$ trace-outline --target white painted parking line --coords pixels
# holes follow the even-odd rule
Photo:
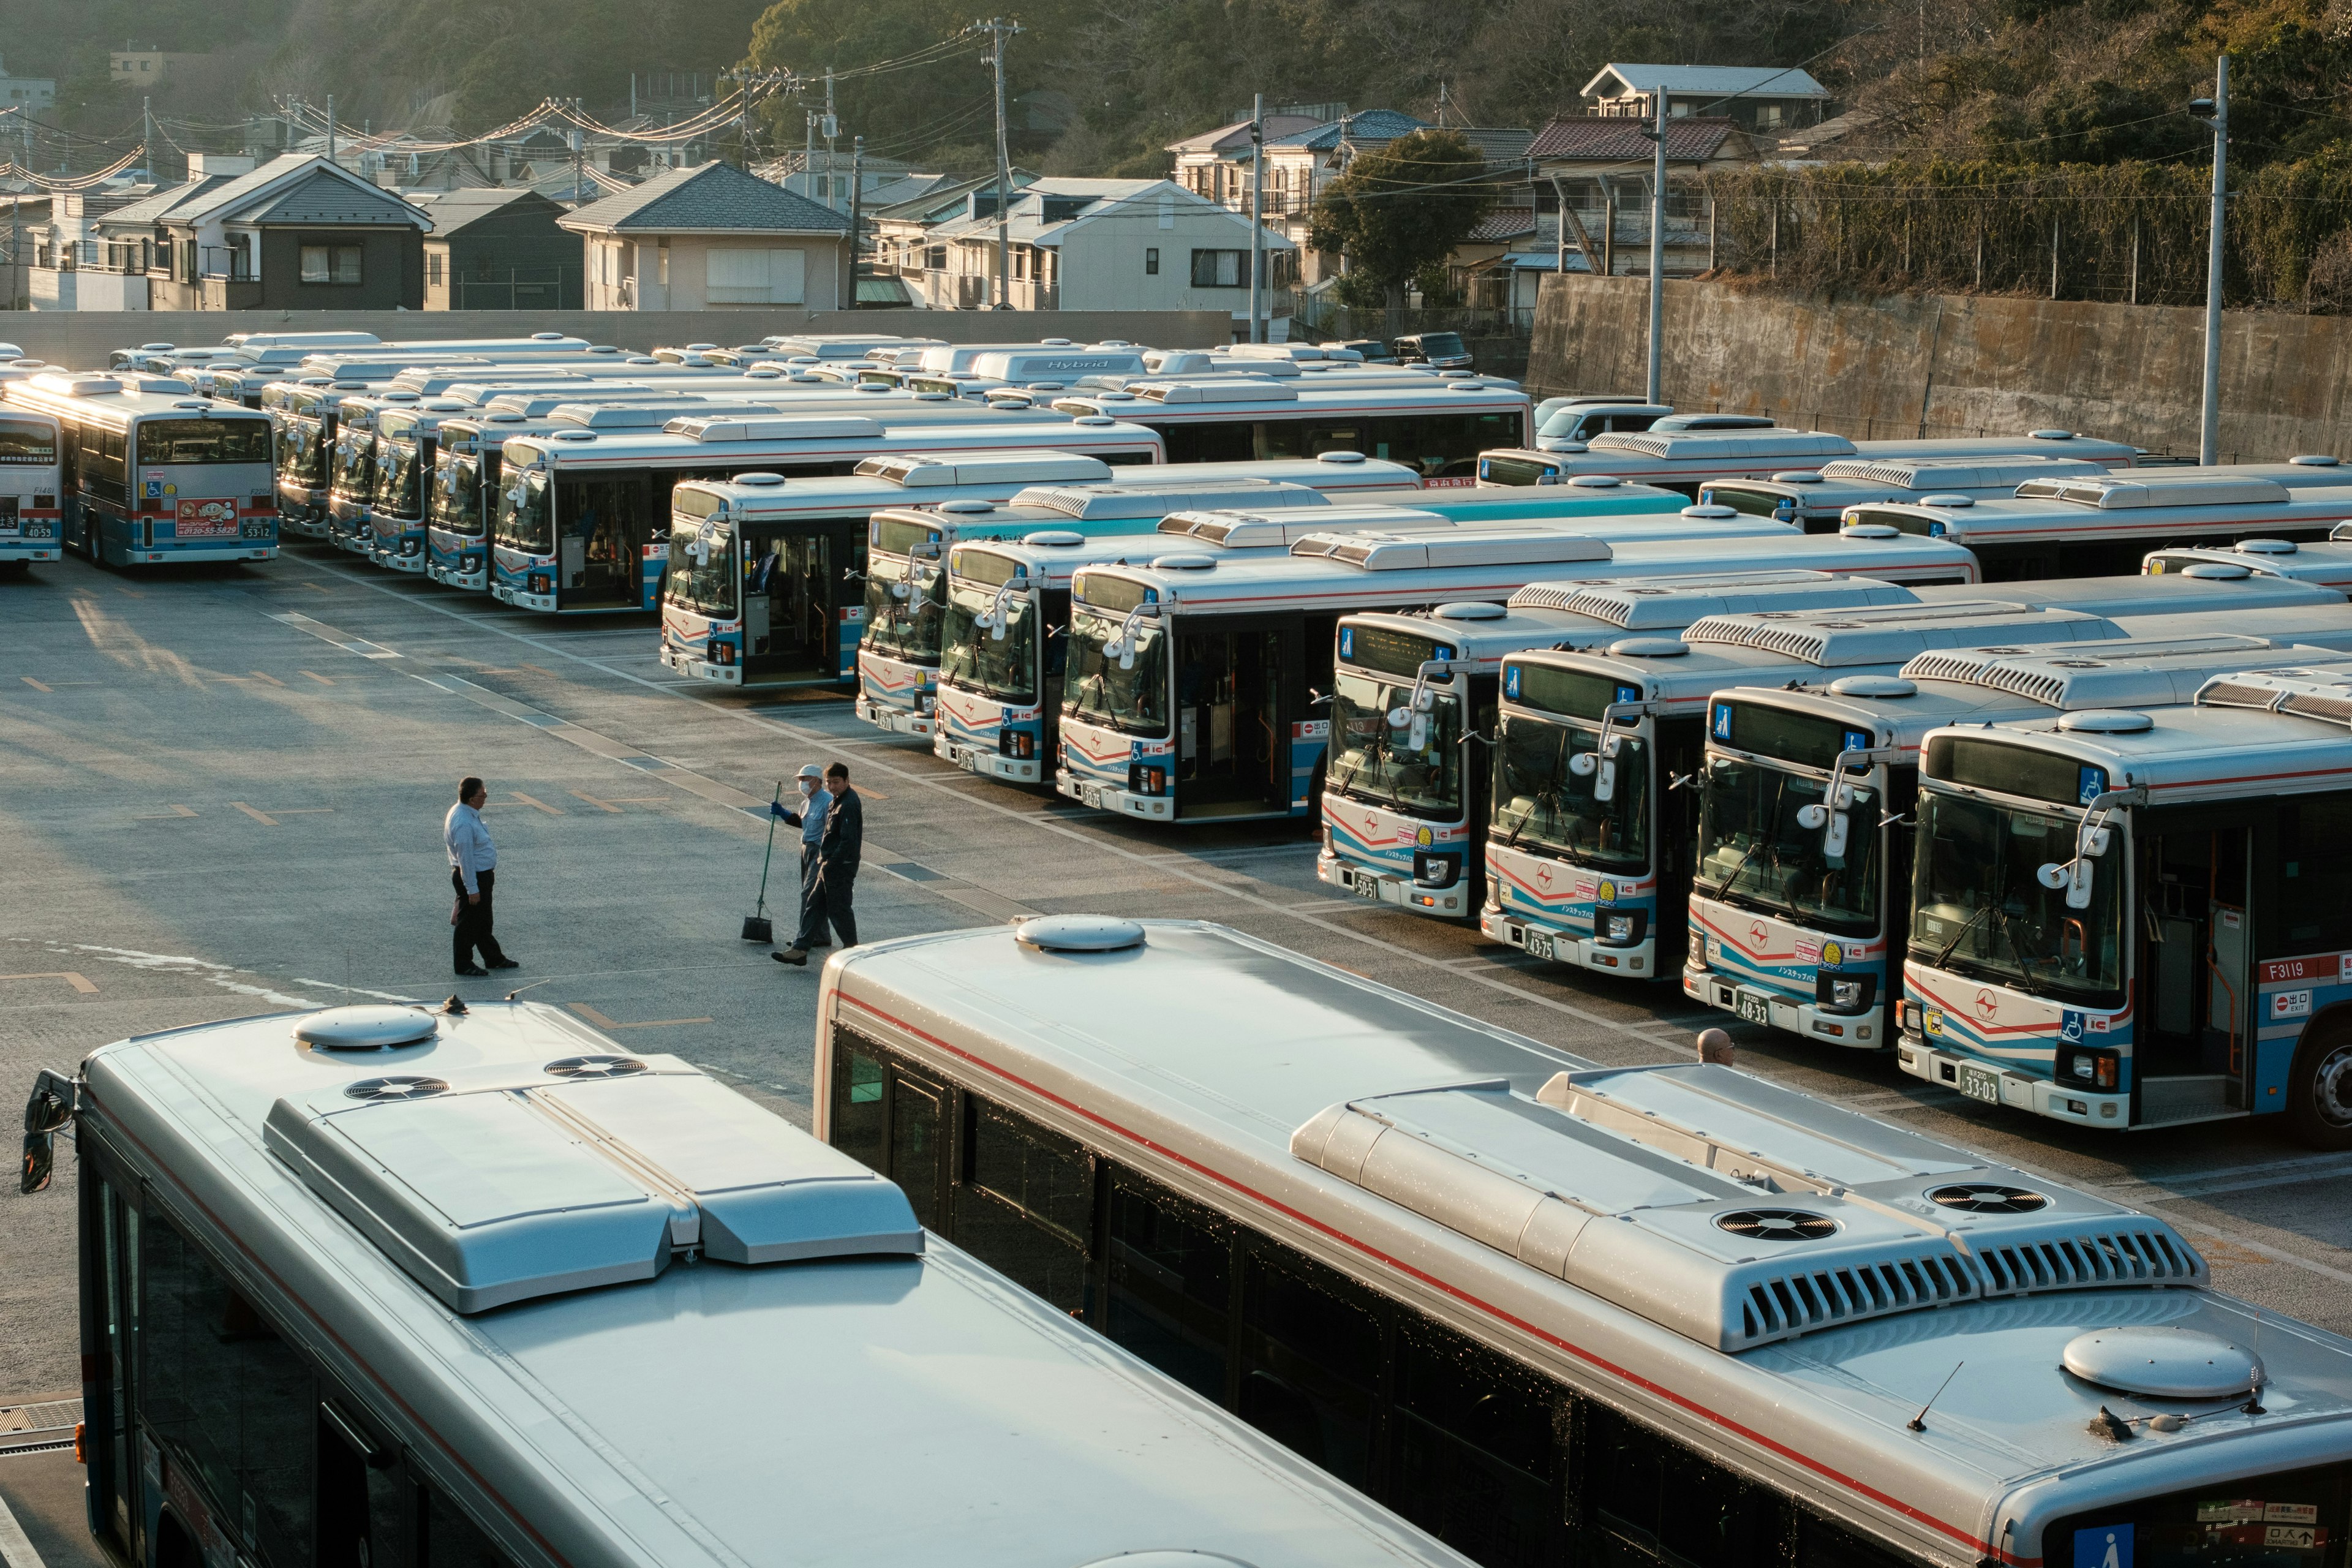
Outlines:
[[[403,658],[400,653],[352,635],[298,613],[289,612],[271,612],[268,617],[362,657],[373,659],[391,659]]]
[[[8,1568],[46,1568],[43,1559],[32,1544],[4,1500],[0,1500],[0,1563]]]

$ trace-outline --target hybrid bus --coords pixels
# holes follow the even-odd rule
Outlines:
[[[50,416],[58,424],[62,543],[96,562],[113,566],[268,560],[278,553],[268,418],[257,412],[161,390],[136,390],[136,378],[51,373],[0,385],[0,398],[17,409]]]
[[[1923,647],[2055,641],[2202,613],[2293,616],[2295,630],[2343,611],[2326,596],[2254,584],[2174,580],[2171,591],[2150,593],[2143,577],[2017,587],[1920,586],[1876,605],[1856,590],[1847,604],[1808,608],[1801,595],[1780,605],[1708,607],[1704,585],[1685,596],[1642,585],[1625,601],[1582,584],[1536,584],[1518,596],[1547,619],[1569,610],[1623,618],[1645,635],[1582,647],[1501,649],[1503,699],[1492,801],[1473,795],[1464,803],[1463,866],[1485,865],[1484,900],[1454,900],[1406,884],[1381,893],[1409,909],[1443,915],[1477,908],[1483,933],[1538,957],[1625,977],[1664,979],[1678,962],[1701,841],[1703,713],[1709,696],[1726,687],[1790,686],[1792,697],[1824,681],[1853,694]],[[1328,813],[1361,831],[1334,831],[1335,862],[1371,857],[1352,837],[1379,848],[1408,826],[1356,800]],[[1373,878],[1416,868],[1392,849]],[[2044,619],[2053,613],[2078,622],[2071,631]],[[1882,1025],[1866,1037],[1880,1045],[1890,1037]]]
[[[63,477],[59,419],[27,408],[0,405],[0,568],[26,569],[32,563],[59,560],[61,552]]]
[[[576,426],[509,440],[503,452],[501,493],[490,563],[490,592],[502,602],[548,613],[656,608],[675,521],[671,492],[679,480],[722,478],[750,470],[805,477],[850,475],[870,458],[911,468],[968,455],[1053,452],[1114,465],[1155,463],[1162,450],[1150,432],[1111,422],[988,422],[890,428],[860,417],[773,416],[763,410],[754,415],[677,417],[660,432],[605,434]],[[845,573],[857,569],[869,508],[856,511],[854,526],[838,511],[801,548],[807,563],[827,559],[822,602],[837,605],[852,626],[858,595],[843,599]],[[872,505],[902,501],[899,492]]]
[[[1713,480],[1768,477],[1780,471],[1816,471],[1827,458],[1979,460],[2011,457],[2052,456],[2091,461],[2106,468],[2127,468],[2136,461],[2137,448],[2052,429],[2020,437],[1854,441],[1829,433],[1772,427],[1760,429],[1637,432],[1595,436],[1582,451],[1495,450],[1481,454],[1475,471],[1482,483],[1502,485],[1551,485],[1580,474],[1611,474],[1629,481],[1659,484],[1691,493]]]
[[[1337,620],[1348,612],[1503,599],[1529,583],[1562,577],[1647,577],[1690,567],[1695,552],[1688,540],[1612,542],[1536,526],[1466,528],[1413,533],[1370,531],[1308,534],[1291,544],[1286,558],[1220,563],[1210,554],[1171,553],[1143,566],[1088,566],[1076,574],[1055,786],[1061,795],[1117,815],[1163,823],[1319,815],[1329,729],[1324,694],[1329,690]],[[1704,558],[1723,572],[1807,566],[1824,544],[1853,558],[1853,540],[1813,541],[1780,531],[1708,544]],[[1468,719],[1483,733],[1487,715]]]
[[[1242,464],[1167,465],[1166,471],[1126,469],[1119,484],[1032,487],[1001,504],[986,500],[963,500],[877,511],[870,523],[866,569],[866,611],[858,657],[857,717],[887,732],[932,736],[950,547],[960,538],[1013,541],[1043,531],[1087,539],[1152,532],[1169,512],[1227,506],[1255,506],[1265,510],[1321,505],[1330,493],[1421,498],[1418,477],[1411,468],[1332,452],[1318,459]]]
[[[1904,1071],[1987,1102],[2107,1131],[2270,1115],[2314,1148],[2352,1149],[2352,1010],[2347,1007],[2346,845],[2352,844],[2352,679],[2340,665],[2216,674],[2188,705],[2157,708],[2130,700],[2031,721],[1930,731],[1923,743],[1898,1059]]]
[[[1321,392],[1307,382],[1268,382],[1250,378],[1155,382],[1131,393],[1104,392],[1057,398],[1053,406],[1070,414],[1109,416],[1150,427],[1164,437],[1172,462],[1311,458],[1328,450],[1350,450],[1413,466],[1425,479],[1470,479],[1480,451],[1524,440],[1531,406],[1524,391],[1473,380],[1444,381],[1401,374],[1393,390],[1360,386]]]
[[[2338,1568],[2352,1505],[2352,1348],[2213,1289],[2208,1263],[2168,1222],[1710,1063],[1609,1068],[1221,926],[1066,917],[896,940],[836,952],[823,977],[814,1062],[818,1135],[894,1181],[979,1258],[1492,1568],[1601,1562],[1627,1568]]]
[[[121,1040],[37,1083],[26,1115],[44,1176],[58,1131],[72,1133],[78,1163],[87,1527],[111,1559],[143,1568],[248,1563],[287,1568],[918,1568],[1100,1564],[1104,1568],[1468,1568],[1467,1560],[929,1232],[917,1198],[673,1056],[630,1053],[558,1007],[486,1002],[442,1009],[367,1007],[239,1019]]]
[[[2067,458],[2026,456],[1975,459],[1842,458],[1822,464],[1818,470],[1785,470],[1765,478],[1718,479],[1700,485],[1697,493],[1702,503],[1729,505],[1744,514],[1771,517],[1798,525],[1809,532],[1837,532],[1851,507],[1890,500],[1936,502],[1948,496],[1964,496],[1972,500],[2013,497],[2017,486],[2032,479],[2092,477],[2108,471],[2099,463]]]
[[[2323,542],[2245,537],[2227,545],[2167,547],[2143,557],[2143,571],[2152,574],[2211,574],[2240,572],[2316,584],[2342,591],[2352,590],[2352,524],[2338,524]]]
[[[2135,572],[2151,547],[2226,543],[2253,534],[2287,541],[2322,540],[2352,515],[2352,486],[2327,469],[2312,488],[2295,488],[2266,475],[2188,468],[2027,481],[2010,498],[1978,502],[1953,496],[1946,505],[1872,503],[1852,509],[1848,521],[1892,526],[1912,535],[1951,539],[1972,549],[1992,581]]]
[[[1690,947],[1682,975],[1685,993],[1707,1005],[1813,1041],[1883,1049],[1892,1039],[1899,982],[1892,967],[1902,950],[1908,915],[1905,889],[1915,850],[1918,749],[1925,732],[1947,721],[1990,722],[2040,717],[2053,708],[2096,706],[2101,685],[2127,687],[2138,703],[2187,700],[2199,666],[2181,675],[2115,662],[2146,656],[2128,649],[2094,649],[2056,657],[2022,635],[2001,646],[1948,649],[1907,662],[1895,678],[1834,682],[1826,689],[1772,689],[1745,675],[1709,698],[1706,763],[1695,778],[1700,822],[1689,917],[1703,942]],[[2272,647],[2352,649],[2352,616],[2343,605],[2225,609],[2145,617],[2120,602],[2101,607],[2120,628],[2148,641],[2223,637],[2207,670],[2276,661]],[[1865,811],[1833,832],[1828,816],[1831,793],[1864,795],[1885,806],[1874,824]],[[1724,626],[1725,641],[1787,645],[1800,629]],[[1819,749],[1832,732],[1863,743],[1825,758]],[[2021,675],[2011,663],[2041,660]]]

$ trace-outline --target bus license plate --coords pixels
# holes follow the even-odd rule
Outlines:
[[[1524,938],[1524,951],[1528,956],[1549,961],[1555,956],[1554,939],[1549,933],[1528,931]]]
[[[1751,992],[1742,991],[1735,994],[1735,1011],[1738,1017],[1743,1021],[1769,1026],[1771,1023],[1769,1002],[1765,996]]]
[[[1377,877],[1360,871],[1354,874],[1351,889],[1360,897],[1378,901],[1380,895],[1380,881]]]
[[[2000,1083],[1999,1073],[1962,1064],[1958,1069],[1958,1087],[1965,1095],[1992,1104],[2000,1104]]]

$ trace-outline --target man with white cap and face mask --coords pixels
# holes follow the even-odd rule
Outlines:
[[[817,875],[819,845],[833,798],[825,789],[822,765],[812,763],[802,765],[794,781],[801,804],[796,811],[779,802],[772,804],[772,815],[802,831],[800,906],[804,910]],[[826,940],[820,930],[819,943]]]

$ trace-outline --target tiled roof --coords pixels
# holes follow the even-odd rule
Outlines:
[[[1557,117],[1538,132],[1528,153],[1534,159],[1612,163],[1648,163],[1654,156],[1654,145],[1643,133],[1647,121],[1629,116],[1575,115]],[[1734,121],[1708,116],[1668,120],[1666,138],[1668,162],[1697,164],[1723,154],[1738,131]]]
[[[1582,89],[1582,96],[1592,97],[1605,90],[1602,84],[1612,77],[1631,92],[1646,93],[1662,89],[1672,94],[1703,94],[1827,98],[1827,90],[1807,72],[1797,68],[1679,66],[1636,63],[1606,64]]]
[[[1336,148],[1343,138],[1356,144],[1377,144],[1393,141],[1429,127],[1428,123],[1397,110],[1370,109],[1352,115],[1343,121],[1335,121],[1276,140],[1270,139],[1268,144],[1323,151]]]
[[[1465,243],[1501,243],[1535,234],[1537,226],[1535,210],[1530,207],[1505,207],[1491,211],[1465,237]]]
[[[1530,129],[1518,128],[1445,127],[1466,139],[1480,153],[1489,167],[1520,163],[1527,157],[1535,134]]]
[[[502,212],[518,202],[547,199],[533,190],[519,187],[460,187],[442,192],[419,194],[415,199],[417,205],[424,206],[434,221],[436,237],[444,239],[482,220]]]
[[[279,188],[263,192],[248,205],[228,208],[224,215],[230,221],[268,225],[321,223],[415,226],[425,230],[436,227],[421,210],[390,193],[357,180],[333,167],[321,163],[314,172]]]
[[[850,227],[847,216],[720,162],[667,172],[629,190],[589,203],[560,220],[565,228],[607,232],[732,232],[842,235]]]

